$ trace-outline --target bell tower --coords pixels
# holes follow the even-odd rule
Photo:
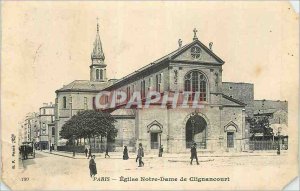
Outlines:
[[[104,62],[105,58],[104,53],[102,48],[102,44],[100,39],[99,30],[99,25],[97,20],[97,31],[96,38],[93,45],[93,50],[91,54],[91,62],[92,62],[90,66],[90,81],[106,82],[107,81],[106,72],[106,65]],[[97,19],[98,21],[98,18]]]

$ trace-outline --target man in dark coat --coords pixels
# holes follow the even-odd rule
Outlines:
[[[191,160],[190,164],[192,165],[192,162],[195,157],[197,164],[198,166],[199,164],[197,154],[196,145],[197,145],[195,142],[191,148]]]
[[[144,162],[142,161],[142,157],[144,157],[144,153],[143,148],[141,143],[139,143],[139,149],[138,150],[137,157],[136,161],[139,160],[139,166],[137,167],[141,167],[144,166]]]
[[[88,156],[88,160],[90,156],[92,159],[92,153],[91,148],[89,148]]]
[[[159,157],[162,157],[163,151],[163,145],[161,145],[159,149]]]
[[[85,148],[84,152],[87,158],[88,149],[86,148]]]
[[[28,159],[28,149],[26,145],[24,145],[22,149],[23,157],[24,160]]]
[[[128,151],[127,146],[124,146],[123,156],[123,160],[127,160],[129,158],[128,153]]]
[[[110,157],[108,153],[108,147],[106,147],[105,159],[107,155],[110,159]]]
[[[95,155],[91,156],[91,158],[89,162],[90,176],[93,177],[97,174],[97,170],[95,160]]]

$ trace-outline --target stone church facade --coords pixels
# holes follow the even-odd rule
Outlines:
[[[142,143],[146,152],[156,152],[161,144],[164,148],[164,151],[172,153],[187,152],[192,143],[196,142],[199,150],[211,152],[221,152],[225,151],[240,152],[248,149],[249,128],[245,118],[253,116],[253,104],[254,100],[253,91],[253,84],[244,83],[222,82],[222,75],[223,71],[222,67],[225,62],[212,51],[212,43],[207,48],[197,37],[196,30],[194,30],[194,39],[183,47],[180,40],[178,49],[169,54],[118,80],[108,80],[106,73],[106,64],[99,33],[99,28],[97,24],[97,33],[91,57],[90,74],[90,80],[76,80],[56,91],[56,131],[55,146],[61,146],[59,132],[66,121],[79,111],[95,108],[95,100],[98,93],[104,91],[123,91],[130,97],[135,92],[141,92],[143,100],[149,91],[156,91],[162,94],[176,92],[198,92],[200,96],[198,100],[201,107],[193,108],[189,97],[187,108],[177,107],[169,107],[163,108],[158,104],[151,104],[149,108],[134,108],[126,109],[124,105],[120,104],[113,108],[106,109],[115,117],[118,134],[116,138],[117,146],[116,150],[121,150],[126,145],[134,151],[138,143]],[[108,97],[106,102],[110,102],[112,98]]]

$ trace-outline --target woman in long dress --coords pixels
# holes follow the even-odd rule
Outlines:
[[[124,146],[123,156],[123,160],[125,160],[129,159],[127,146]]]
[[[93,177],[97,174],[97,170],[95,160],[95,155],[93,155],[90,160],[89,162],[90,176]]]

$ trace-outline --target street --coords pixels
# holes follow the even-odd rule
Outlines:
[[[189,154],[178,154],[166,155],[162,158],[156,157],[145,157],[143,160],[146,166],[142,167],[137,167],[138,165],[135,161],[135,153],[129,153],[130,160],[121,160],[122,153],[110,153],[112,158],[104,158],[104,154],[98,155],[95,160],[98,173],[95,179],[90,178],[89,171],[89,160],[83,157],[75,159],[68,157],[60,156],[37,150],[35,159],[24,160],[19,179],[26,177],[30,180],[26,182],[17,182],[17,184],[22,184],[29,189],[31,188],[56,189],[64,188],[73,189],[92,189],[96,186],[102,189],[112,187],[119,189],[126,189],[138,184],[142,188],[161,188],[160,185],[169,188],[173,188],[174,184],[181,186],[180,182],[180,178],[186,178],[189,184],[195,186],[205,185],[215,187],[222,183],[218,182],[201,182],[201,184],[193,179],[188,178],[195,177],[229,178],[226,185],[235,184],[240,188],[250,185],[259,180],[262,183],[267,184],[270,180],[283,181],[285,179],[273,179],[280,176],[281,171],[286,172],[286,169],[290,168],[289,164],[285,163],[287,156],[286,154],[277,156],[276,154],[268,155],[263,154],[250,156],[243,156],[225,157],[207,156],[203,157],[199,156],[200,165],[196,165],[195,160],[192,166],[189,163]],[[153,185],[153,181],[146,181],[152,178],[160,178],[164,179]],[[145,181],[133,181],[134,178],[139,179],[143,176]],[[176,182],[168,182],[169,178],[177,178]],[[245,181],[241,181],[241,173]]]

